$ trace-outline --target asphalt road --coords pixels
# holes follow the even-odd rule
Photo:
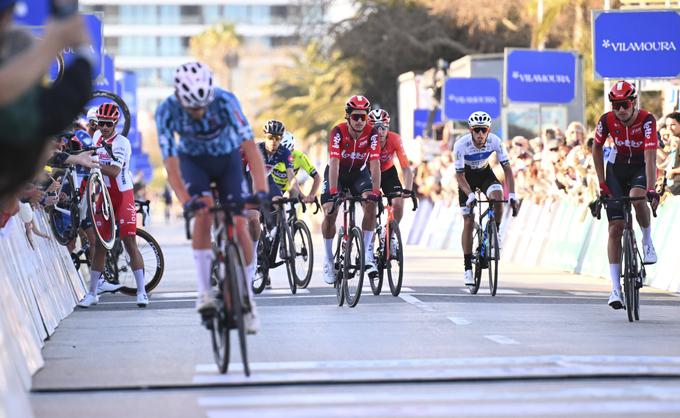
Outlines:
[[[44,347],[45,367],[34,376],[31,399],[36,418],[109,417],[350,417],[549,416],[680,416],[680,295],[643,288],[640,323],[629,323],[624,311],[613,311],[606,305],[609,285],[605,280],[548,270],[502,264],[498,296],[490,297],[484,280],[479,295],[470,295],[463,285],[460,254],[407,246],[404,287],[399,297],[390,296],[387,284],[381,296],[373,296],[366,287],[357,308],[337,307],[334,290],[323,283],[320,270],[321,246],[317,244],[316,270],[309,288],[291,296],[283,271],[275,272],[272,289],[257,297],[262,326],[258,335],[247,338],[252,377],[244,377],[237,349],[228,374],[220,376],[213,362],[209,336],[194,310],[195,287],[192,254],[180,228],[159,227],[149,228],[164,248],[167,272],[146,309],[138,309],[132,298],[121,295],[102,296],[100,304],[88,310],[78,309],[63,322]]]

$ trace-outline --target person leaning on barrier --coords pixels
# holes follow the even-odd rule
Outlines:
[[[0,160],[0,197],[10,194],[35,175],[43,149],[51,136],[69,126],[88,100],[92,90],[91,75],[93,57],[88,46],[88,35],[81,16],[47,20],[43,39],[35,40],[29,32],[12,26],[14,0],[0,0],[0,140],[3,150]],[[41,84],[42,77],[48,72],[50,65],[61,51],[69,46],[74,48],[74,59],[65,70],[61,79],[46,87]]]

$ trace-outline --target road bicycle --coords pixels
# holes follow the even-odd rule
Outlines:
[[[473,243],[474,281],[474,285],[467,285],[471,294],[476,294],[480,288],[483,269],[488,269],[489,285],[489,291],[491,296],[495,296],[497,292],[498,280],[498,266],[500,258],[500,251],[498,243],[498,232],[496,220],[496,214],[493,208],[495,204],[508,202],[507,200],[481,199],[482,193],[478,188],[476,191],[477,199],[476,203],[478,214],[478,218],[474,221]],[[482,203],[489,205],[486,210],[482,211]],[[486,217],[486,222],[483,228],[481,227]],[[516,216],[516,212],[513,207],[513,216]]]
[[[365,270],[365,251],[362,230],[356,226],[355,211],[355,203],[361,203],[371,200],[366,198],[340,194],[335,199],[329,214],[333,214],[341,204],[343,209],[343,224],[338,231],[334,261],[334,267],[336,278],[334,284],[338,306],[342,306],[346,300],[348,307],[355,307],[358,303],[361,295]]]
[[[269,270],[285,264],[289,284],[292,294],[296,294],[298,288],[306,288],[311,280],[313,264],[313,250],[309,228],[303,220],[298,220],[295,204],[301,204],[304,213],[307,207],[300,199],[296,198],[283,198],[271,201],[273,206],[280,208],[276,211],[274,228],[270,228],[262,217],[260,225],[262,231],[258,245],[258,263],[256,275],[252,285],[254,292],[260,294],[270,282]],[[317,207],[315,213],[319,211],[320,205],[315,201]],[[290,204],[290,209],[285,207]]]
[[[391,293],[394,297],[398,296],[401,290],[403,279],[403,250],[402,239],[398,223],[394,217],[394,211],[392,205],[392,200],[396,198],[407,197],[411,198],[413,206],[413,211],[417,211],[418,203],[416,196],[413,194],[406,195],[401,191],[396,193],[392,193],[383,197],[387,200],[387,205],[384,205],[381,199],[377,216],[378,224],[376,231],[375,238],[378,242],[375,253],[375,260],[378,273],[375,275],[369,275],[369,280],[373,294],[378,296],[381,292],[385,273],[386,272]],[[384,224],[381,221],[381,216],[383,212],[387,212],[387,218]],[[393,273],[393,267],[397,268]]]
[[[602,196],[591,204],[591,213],[599,220],[601,216],[601,207],[613,204],[623,204],[624,226],[622,237],[622,245],[621,262],[622,270],[624,297],[624,309],[626,310],[629,322],[639,321],[640,317],[640,293],[646,274],[645,266],[636,241],[633,227],[632,202],[643,200],[647,200],[647,196],[633,197],[607,198]],[[656,209],[652,208],[653,217],[656,217]]]
[[[245,375],[250,377],[246,341],[245,315],[251,312],[251,303],[248,293],[246,278],[244,259],[236,238],[234,221],[233,216],[242,213],[243,205],[229,202],[220,202],[216,184],[211,182],[211,192],[215,203],[214,207],[208,209],[213,218],[210,232],[213,256],[215,284],[213,290],[216,296],[217,308],[215,312],[203,314],[203,323],[210,332],[214,357],[220,373],[226,373],[229,365],[230,351],[230,331],[236,331]],[[197,209],[184,212],[187,239],[191,239],[190,222]]]

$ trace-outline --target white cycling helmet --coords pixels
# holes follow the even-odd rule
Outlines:
[[[95,107],[91,107],[87,112],[87,121],[98,121],[97,115],[98,107],[99,106],[93,106]]]
[[[491,118],[486,112],[480,111],[476,111],[471,114],[468,119],[468,124],[470,128],[477,126],[482,126],[491,127]]]
[[[280,145],[288,149],[292,152],[294,150],[295,140],[295,139],[292,133],[288,131],[285,131],[282,138]]]
[[[191,108],[204,107],[210,104],[214,100],[213,74],[211,70],[205,65],[199,62],[189,62],[178,67],[175,73],[174,83],[177,96],[181,104],[185,107]]]

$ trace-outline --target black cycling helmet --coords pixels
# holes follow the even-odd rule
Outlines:
[[[283,123],[280,121],[272,119],[267,122],[264,126],[263,130],[265,134],[278,135],[283,135],[285,131],[285,127]]]

